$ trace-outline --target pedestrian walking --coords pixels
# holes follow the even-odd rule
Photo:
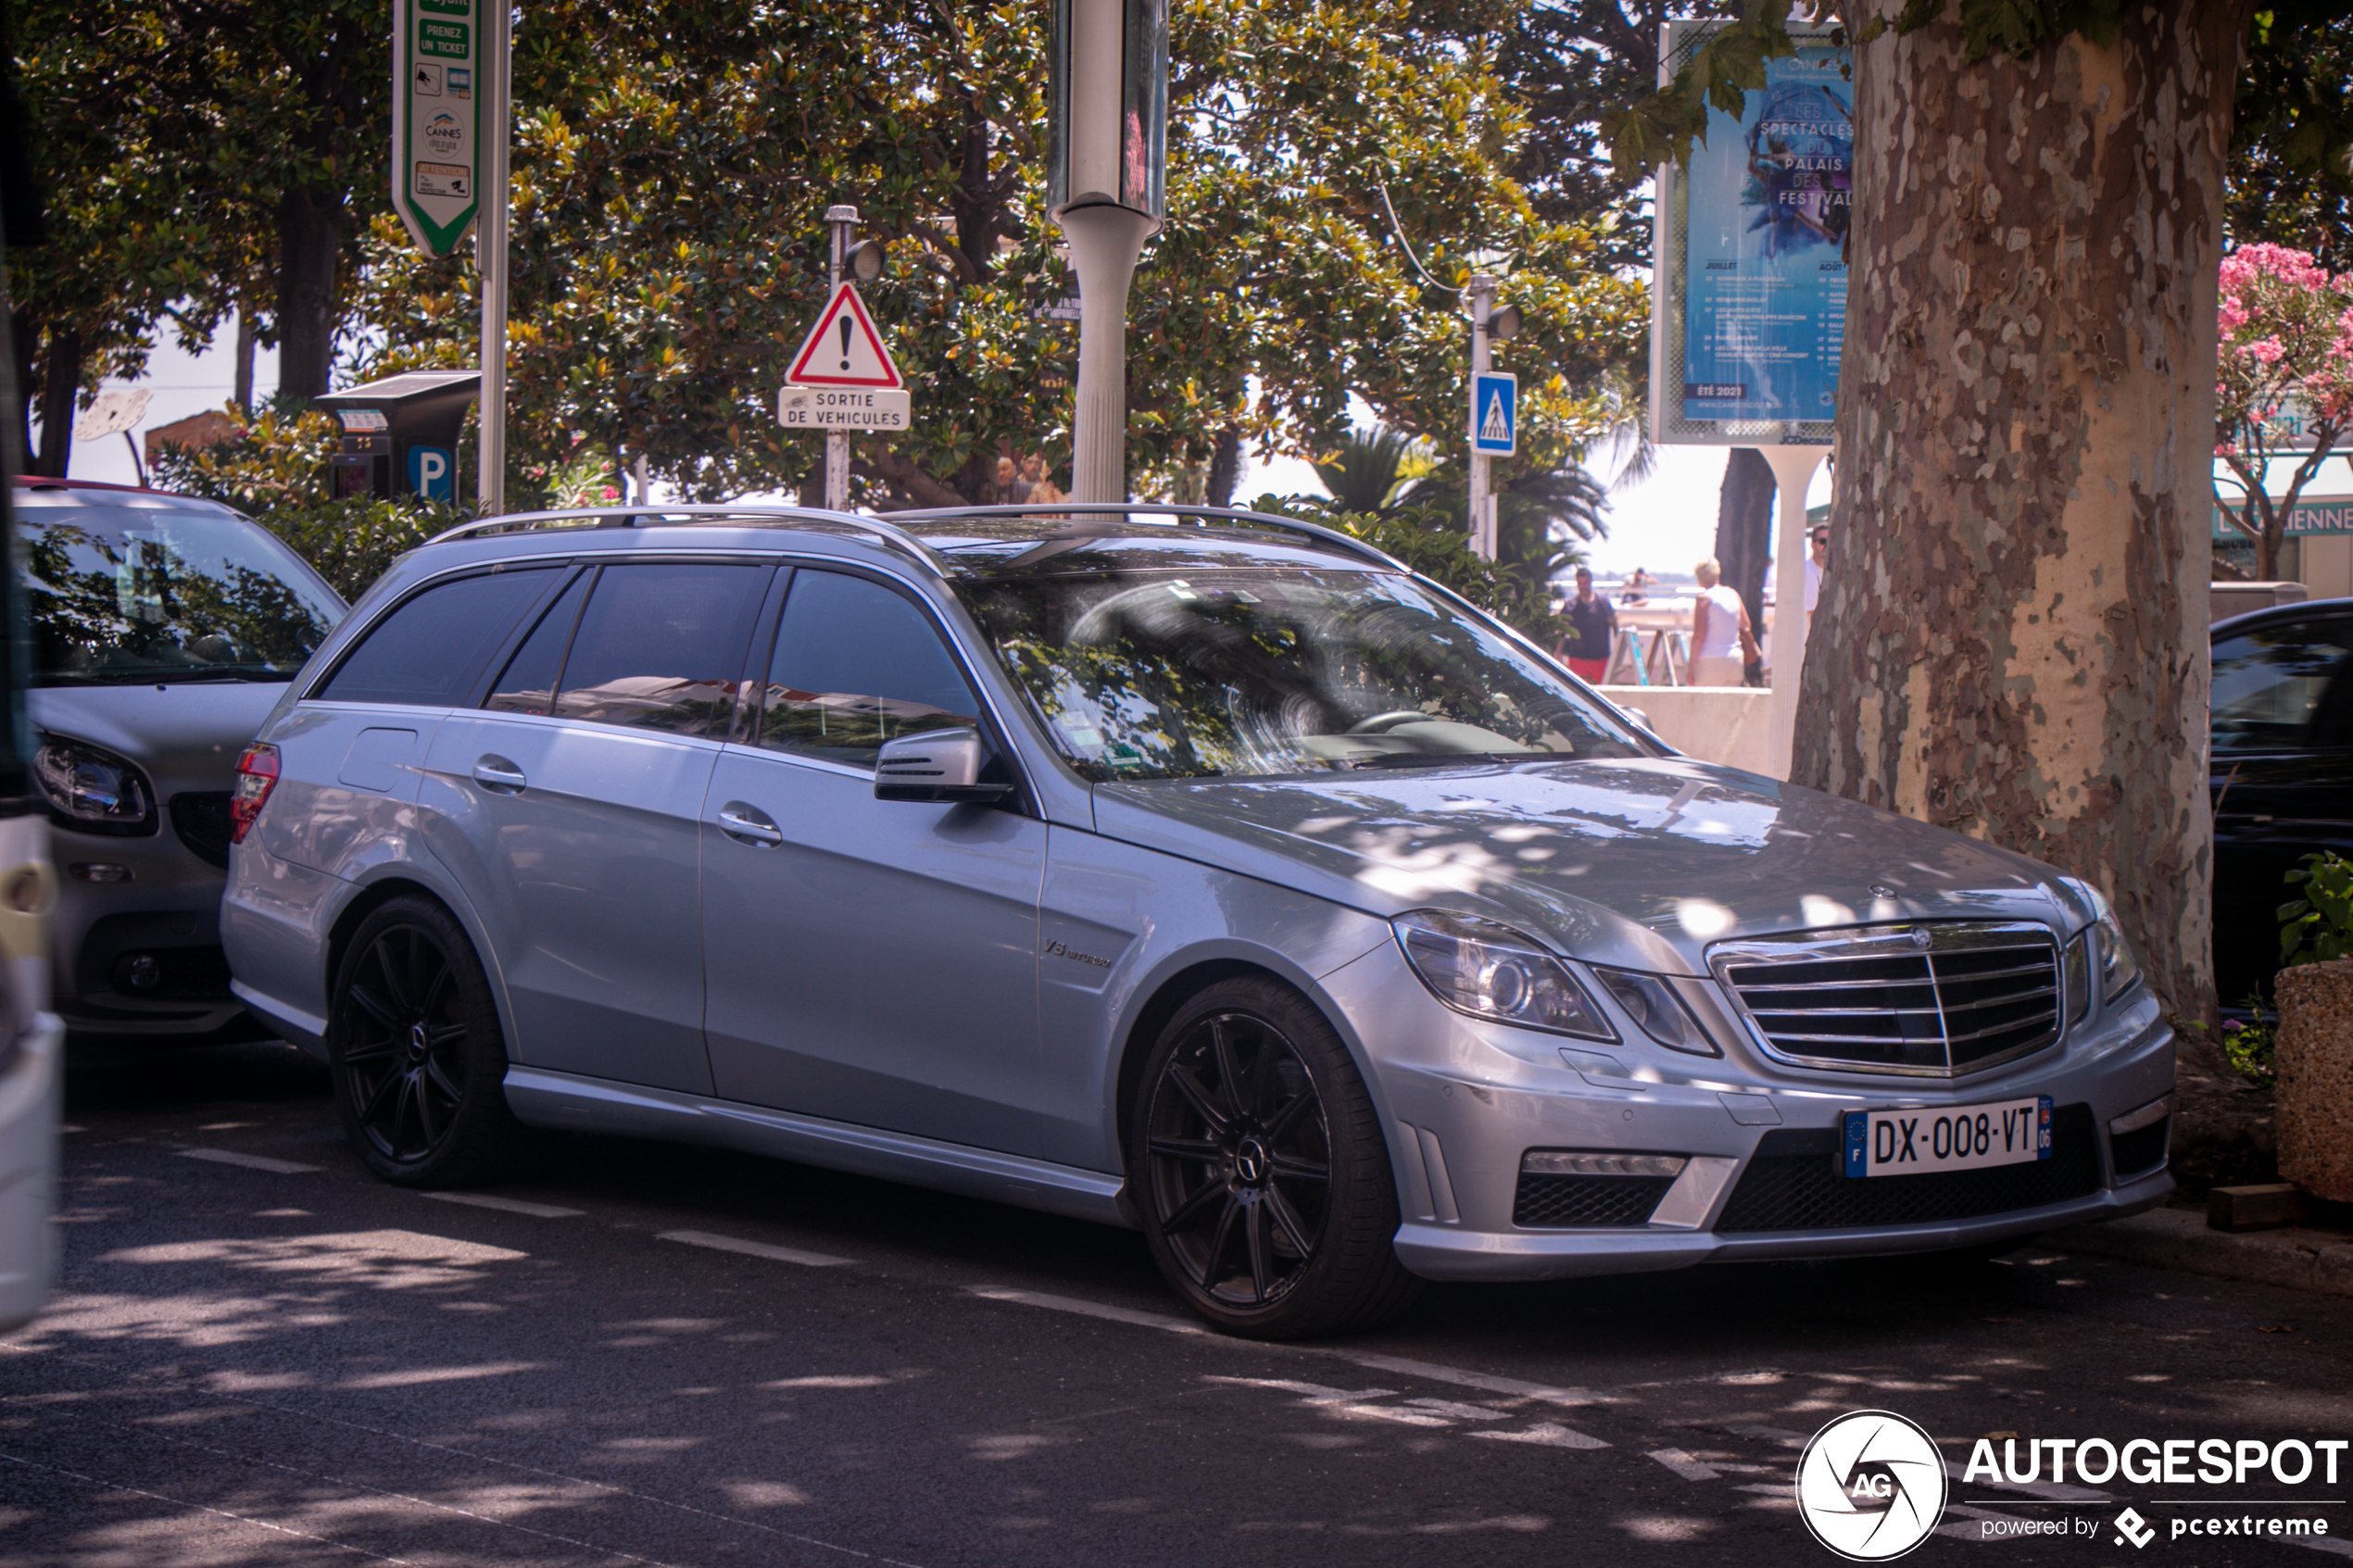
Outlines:
[[[1604,679],[1617,631],[1616,610],[1606,598],[1594,593],[1592,572],[1581,566],[1575,572],[1576,594],[1562,611],[1571,625],[1556,646],[1556,655],[1565,658],[1574,675],[1597,684]]]
[[[1809,539],[1809,554],[1804,564],[1805,575],[1805,609],[1810,627],[1810,620],[1818,607],[1821,584],[1826,565],[1829,531],[1827,525],[1817,525],[1811,532]]]
[[[1742,686],[1745,665],[1760,656],[1746,608],[1737,593],[1720,583],[1721,564],[1712,558],[1698,562],[1693,570],[1699,587],[1693,611],[1689,681],[1692,686]]]

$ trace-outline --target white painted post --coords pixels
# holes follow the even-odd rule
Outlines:
[[[1055,216],[1067,237],[1072,264],[1078,277],[1080,303],[1080,345],[1074,423],[1072,498],[1081,501],[1115,503],[1126,501],[1125,374],[1127,301],[1133,273],[1144,242],[1158,227],[1150,218],[1123,207],[1101,204],[1066,208]]]
[[[1775,607],[1769,644],[1771,677],[1768,742],[1775,776],[1787,779],[1792,762],[1799,688],[1807,633],[1805,607],[1806,505],[1811,480],[1828,447],[1783,445],[1760,448],[1775,474],[1778,489],[1775,542]]]
[[[1473,275],[1466,287],[1471,325],[1469,408],[1466,434],[1477,430],[1478,414],[1476,391],[1479,373],[1492,369],[1489,325],[1499,281],[1490,274]],[[1470,443],[1468,461],[1468,521],[1472,552],[1490,561],[1496,558],[1495,519],[1490,491],[1489,458],[1478,451],[1475,440]]]
[[[829,430],[825,436],[824,481],[824,508],[844,512],[849,507],[849,437],[845,430]],[[857,207],[837,204],[829,207],[824,217],[831,229],[828,300],[840,289],[849,235],[859,220]]]

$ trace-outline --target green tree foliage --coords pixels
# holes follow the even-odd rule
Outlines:
[[[1065,461],[1076,326],[1044,313],[1073,290],[1043,207],[1043,12],[1033,5],[884,5],[868,7],[709,6],[647,12],[560,4],[532,10],[518,33],[512,445],[547,462],[576,437],[604,450],[648,454],[658,475],[705,498],[800,485],[819,460],[819,442],[776,427],[774,391],[823,296],[824,208],[846,201],[893,247],[890,274],[864,291],[915,394],[915,429],[855,445],[859,497],[875,505],[948,504],[981,496],[1001,450]],[[1455,292],[1475,265],[1502,271],[1532,325],[1504,358],[1524,378],[1524,470],[1549,473],[1629,414],[1647,306],[1641,286],[1601,265],[1597,230],[1544,220],[1506,171],[1526,122],[1483,59],[1416,31],[1399,0],[1191,0],[1174,11],[1168,225],[1149,248],[1129,301],[1131,464],[1142,494],[1197,488],[1222,438],[1316,454],[1344,437],[1352,391],[1408,433],[1459,446],[1466,337]],[[373,233],[363,314],[385,337],[377,369],[469,362],[475,307],[469,265],[418,257],[387,220]]]
[[[309,396],[327,389],[366,216],[384,209],[391,17],[389,0],[297,0],[266,6],[256,0],[15,0],[19,82],[36,125],[35,158],[57,228],[52,242],[30,257],[10,257],[21,369],[39,367],[45,467],[63,473],[67,403],[104,375],[136,375],[157,323],[170,318],[185,342],[202,344],[228,312],[269,313],[285,387]]]

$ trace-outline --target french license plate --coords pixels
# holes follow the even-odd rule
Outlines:
[[[1848,1111],[1843,1118],[1843,1165],[1847,1177],[1869,1177],[1973,1170],[2049,1159],[2052,1149],[2052,1099],[2047,1096],[1959,1107]]]

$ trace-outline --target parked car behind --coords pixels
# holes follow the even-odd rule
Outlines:
[[[438,1186],[495,1174],[538,1126],[715,1142],[1139,1227],[1175,1292],[1226,1329],[1276,1336],[1361,1326],[1397,1310],[1420,1278],[1510,1279],[1982,1245],[2152,1206],[2164,1198],[2173,1039],[2097,891],[2018,855],[1846,800],[1676,757],[1519,636],[1348,536],[1270,518],[1069,520],[1013,509],[863,520],[821,513],[606,513],[471,525],[403,558],[283,692],[240,770],[224,933],[240,997],[328,1060],[353,1148],[384,1180]]]
[[[2353,856],[2353,598],[2282,604],[2218,622],[2211,627],[2213,671],[2210,767],[2214,817],[2214,946],[2218,991],[2223,1005],[2236,1007],[2268,985],[2281,965],[2278,908],[2295,896],[2283,878],[2314,849]]]
[[[269,532],[223,505],[170,494],[85,483],[19,479],[11,493],[23,542],[32,670],[27,704],[35,741],[32,775],[47,802],[60,892],[52,924],[53,1005],[76,1035],[209,1040],[256,1029],[232,994],[217,926],[229,849],[229,802],[238,756],[284,686],[343,616],[346,607],[325,582]]]

